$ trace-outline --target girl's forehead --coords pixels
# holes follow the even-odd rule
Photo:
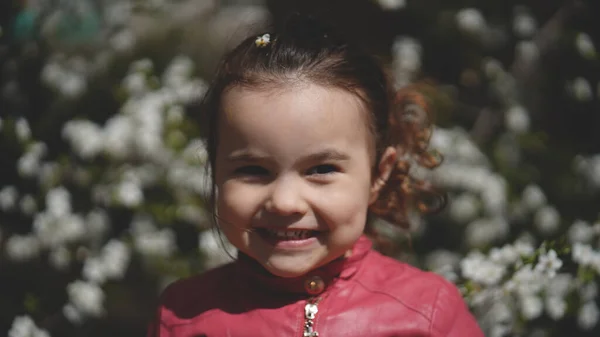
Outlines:
[[[237,86],[229,89],[223,94],[222,109],[227,119],[254,120],[258,117],[271,117],[273,122],[278,121],[293,120],[297,123],[321,121],[325,122],[332,119],[341,118],[348,119],[360,126],[367,124],[366,111],[365,106],[358,96],[343,89],[304,82],[288,84],[284,83],[279,86],[273,86],[266,88],[250,88]]]
[[[341,146],[363,146],[370,143],[365,107],[357,96],[344,90],[316,85],[307,85],[291,89],[287,88],[280,90],[253,90],[241,87],[233,88],[224,95],[223,104],[223,115],[219,123],[221,140],[227,140],[226,145],[238,147],[245,143],[251,143],[262,147],[283,149],[285,144],[287,151],[300,151],[304,149],[317,147],[320,143],[337,144]]]

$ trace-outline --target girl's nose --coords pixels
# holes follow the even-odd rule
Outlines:
[[[284,215],[305,214],[308,210],[308,204],[301,194],[301,188],[294,178],[284,178],[286,179],[274,180],[269,197],[265,204],[265,209],[270,213]]]

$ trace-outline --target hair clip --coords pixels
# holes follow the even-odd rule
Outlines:
[[[260,48],[267,46],[270,42],[270,33],[269,35],[268,33],[261,36],[258,36],[255,41],[256,46]]]

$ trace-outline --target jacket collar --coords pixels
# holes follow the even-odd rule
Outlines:
[[[321,279],[324,283],[324,288],[327,289],[339,279],[349,279],[354,276],[365,257],[371,249],[373,243],[363,234],[352,248],[352,254],[348,257],[341,257],[302,276],[293,278],[284,278],[273,275],[269,272],[256,261],[242,252],[238,252],[238,258],[235,263],[241,280],[250,282],[252,286],[260,287],[271,292],[299,294],[309,294],[306,285],[307,281],[317,279]]]

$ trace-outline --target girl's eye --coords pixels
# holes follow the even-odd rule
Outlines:
[[[322,175],[334,173],[339,171],[339,170],[335,165],[327,164],[322,164],[324,165],[319,165],[312,168],[307,171],[308,176],[309,175]]]
[[[235,173],[239,175],[260,176],[264,176],[269,174],[268,170],[260,166],[253,165],[251,166],[246,166],[238,168],[234,171]]]

